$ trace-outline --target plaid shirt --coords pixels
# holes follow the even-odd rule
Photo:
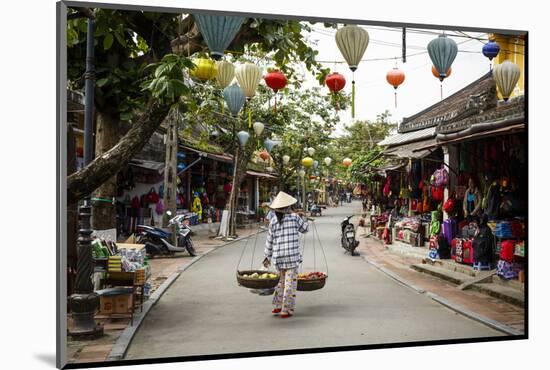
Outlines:
[[[304,233],[308,231],[308,222],[297,215],[293,213],[284,215],[281,223],[279,223],[277,217],[272,217],[270,221],[264,254],[278,269],[283,269],[296,268],[301,262],[302,257],[299,242],[299,232]]]

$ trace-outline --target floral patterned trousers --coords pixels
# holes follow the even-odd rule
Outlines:
[[[280,269],[280,279],[278,284],[275,290],[273,300],[273,305],[277,308],[281,308],[282,312],[292,313],[294,309],[296,296],[297,280],[297,267],[292,269]]]

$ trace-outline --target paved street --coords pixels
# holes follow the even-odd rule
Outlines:
[[[343,217],[358,209],[359,202],[341,207],[328,209],[315,221],[328,259],[329,277],[326,285],[322,290],[311,292],[298,292],[295,316],[285,320],[271,315],[271,296],[258,296],[237,285],[235,272],[245,241],[234,243],[214,251],[192,266],[179,277],[147,316],[128,350],[127,359],[179,356],[335,346],[498,336],[503,334],[458,314],[398,283],[367,263],[361,258],[344,254],[339,242],[339,223]],[[306,239],[304,272],[313,264],[313,250],[310,235]],[[253,265],[258,267],[263,256],[264,232],[258,238]],[[251,237],[240,269],[250,267],[254,238]],[[317,270],[325,270],[322,254],[318,248],[315,253]]]

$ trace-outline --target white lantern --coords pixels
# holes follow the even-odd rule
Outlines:
[[[299,176],[303,178],[305,175],[305,171],[302,169],[298,171]]]
[[[313,156],[315,152],[315,149],[311,147],[310,146],[307,150],[308,154],[311,156]]]
[[[265,127],[263,123],[259,122],[255,122],[253,125],[253,129],[256,135],[259,136],[263,132],[264,128]]]
[[[325,157],[327,158],[324,158],[324,161],[327,166],[330,166],[332,161],[333,160],[329,157]]]
[[[285,155],[282,157],[283,161],[283,162],[285,165],[289,163],[290,159],[291,158],[287,155]]]
[[[506,59],[504,62],[495,66],[492,73],[497,86],[504,100],[507,101],[512,93],[520,77],[520,68],[514,63]]]

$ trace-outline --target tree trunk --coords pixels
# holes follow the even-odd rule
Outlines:
[[[234,170],[232,191],[230,197],[230,211],[229,236],[236,236],[236,220],[237,200],[240,186],[246,175],[247,164],[250,160],[251,155],[253,151],[253,146],[249,140],[249,144],[243,149],[237,146],[236,153],[234,160]]]
[[[178,146],[177,133],[178,125],[176,112],[172,111],[168,116],[169,121],[166,135],[166,152],[164,176],[164,189],[163,200],[165,208],[165,212],[169,210],[173,216],[169,216],[165,213],[162,218],[162,226],[167,228],[169,219],[176,215],[177,205],[176,199],[177,177],[177,156]],[[172,231],[172,241],[173,245],[177,245],[177,236],[174,229]]]
[[[92,198],[96,198],[92,202],[92,229],[99,230],[115,229],[117,227],[116,218],[116,205],[111,200],[116,197],[117,188],[116,172],[94,192]],[[118,143],[119,137],[119,125],[118,114],[112,114],[97,112],[96,146],[96,157],[99,157],[106,153]]]
[[[68,203],[74,202],[88,195],[114,175],[125,165],[130,161],[134,155],[140,151],[163,121],[169,111],[169,107],[160,103],[155,100],[151,100],[148,105],[146,111],[117,144],[111,149],[102,155],[95,158],[91,163],[81,170],[74,174],[68,177],[67,188]]]

